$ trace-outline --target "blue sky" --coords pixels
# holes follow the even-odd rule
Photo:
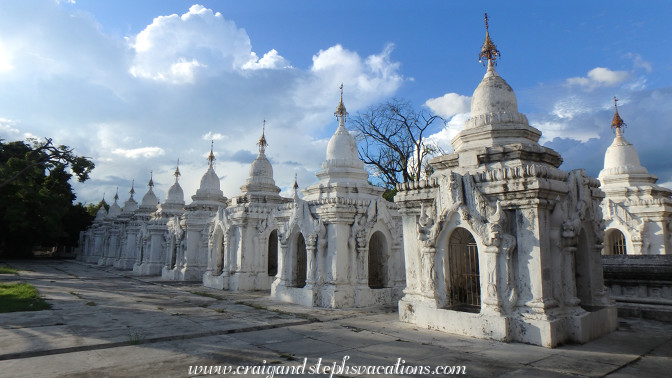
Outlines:
[[[117,185],[123,201],[133,178],[141,198],[152,170],[157,193],[162,198],[171,183],[175,162],[180,157],[183,187],[187,196],[193,195],[206,168],[210,139],[215,139],[216,166],[226,196],[238,195],[254,155],[263,119],[267,120],[268,154],[274,165],[276,183],[287,191],[296,172],[302,188],[313,183],[336,123],[332,115],[338,101],[338,84],[345,83],[344,102],[351,115],[394,96],[447,117],[447,128],[434,130],[436,142],[445,146],[467,118],[469,99],[485,71],[476,58],[484,38],[483,11],[489,12],[491,36],[503,54],[497,69],[517,93],[519,108],[544,135],[541,142],[564,155],[564,169],[585,168],[594,177],[602,167],[604,152],[614,136],[609,129],[613,108],[612,96],[620,97],[620,114],[629,125],[625,135],[638,149],[642,163],[666,185],[672,184],[669,126],[672,121],[672,38],[669,28],[671,1],[515,2],[487,1],[458,2],[444,1],[191,1],[0,0],[0,139],[15,140],[29,136],[54,138],[56,143],[73,146],[79,154],[92,157],[97,166],[90,182],[75,185],[80,200],[88,202],[111,198]]]

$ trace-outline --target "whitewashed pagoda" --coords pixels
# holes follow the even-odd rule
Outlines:
[[[590,177],[582,170],[567,172],[557,169],[563,160],[558,153],[537,143],[542,133],[528,124],[527,117],[519,112],[514,91],[495,70],[496,60],[500,54],[489,35],[486,14],[486,37],[480,56],[487,64],[487,70],[471,99],[471,117],[451,142],[455,152],[434,158],[429,162],[435,171],[429,179],[400,184],[395,200],[401,208],[407,285],[399,305],[399,319],[427,328],[482,338],[529,343],[550,347],[569,341],[585,342],[614,330],[617,326],[616,311],[604,287],[600,254],[604,230],[600,204],[603,196],[597,180]]]
[[[203,277],[204,286],[228,290],[264,290],[269,291],[277,273],[278,261],[278,235],[277,228],[273,215],[279,204],[289,201],[278,194],[282,190],[275,184],[272,165],[264,153],[268,145],[265,135],[265,121],[258,144],[259,150],[258,155],[250,167],[247,181],[241,188],[242,194],[229,200],[226,208],[220,207],[215,217],[211,222],[212,226],[208,244],[209,256],[207,270]]]
[[[603,255],[623,255],[672,254],[672,190],[656,185],[657,177],[648,173],[647,169],[641,165],[636,148],[624,138],[625,123],[618,113],[617,99],[614,98],[615,111],[611,126],[615,133],[614,140],[605,153],[604,168],[598,176],[605,195],[602,205],[606,226],[606,230]]]
[[[403,253],[401,244],[400,219],[395,205],[382,198],[383,189],[368,183],[368,176],[358,155],[355,139],[345,128],[347,112],[343,102],[341,85],[341,100],[335,113],[339,123],[337,130],[328,143],[325,160],[322,165],[322,170],[317,173],[318,182],[303,191],[304,199],[299,198],[296,183],[293,201],[280,207],[269,223],[274,221],[278,226],[278,236],[280,246],[277,277],[272,286],[271,298],[309,306],[333,308],[370,306],[395,303],[399,297],[404,285]]]
[[[174,267],[170,269],[163,269],[161,273],[162,278],[172,280],[201,281],[207,269],[208,261],[209,228],[211,221],[220,207],[226,207],[226,198],[220,188],[220,181],[214,169],[215,156],[213,150],[213,143],[208,156],[208,167],[200,182],[200,186],[189,205],[185,206],[185,212],[180,216],[178,225],[175,218],[167,223],[168,231],[166,238],[171,241],[164,246],[165,255],[176,256]]]

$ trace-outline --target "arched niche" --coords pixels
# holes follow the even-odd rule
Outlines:
[[[456,311],[472,312],[479,313],[481,306],[481,297],[479,263],[478,248],[476,241],[471,233],[467,229],[460,227],[456,227],[451,233],[444,250],[443,261],[444,273],[446,292],[446,307]]]
[[[268,239],[267,262],[267,272],[268,276],[273,277],[277,275],[278,269],[278,235],[277,230],[273,230],[269,235]]]
[[[627,241],[623,232],[618,229],[614,228],[606,229],[605,236],[603,252],[604,255],[627,255]]]
[[[381,231],[376,231],[371,236],[369,243],[368,268],[368,284],[370,288],[375,289],[386,287],[388,280],[388,268],[389,250],[387,238],[385,236]]]
[[[301,288],[305,287],[307,278],[307,252],[305,240],[302,234],[300,232],[296,238],[294,244],[292,260],[292,283],[294,287]]]

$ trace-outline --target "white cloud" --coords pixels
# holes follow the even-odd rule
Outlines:
[[[580,96],[576,95],[571,95],[564,98],[559,98],[553,105],[553,109],[551,110],[551,114],[558,117],[562,119],[571,119],[577,115],[586,113],[592,110],[590,106],[584,101],[585,99]]]
[[[148,158],[165,155],[164,149],[157,147],[140,147],[142,148],[128,149],[117,148],[113,150],[112,149],[112,153],[118,155],[128,158],[132,159],[136,159],[141,157]]]
[[[598,87],[605,86],[615,86],[625,81],[629,77],[629,73],[626,71],[613,71],[607,68],[601,67],[596,67],[588,72],[587,77],[576,77],[570,78],[566,81],[568,85],[576,85],[582,87],[587,90],[591,91]]]
[[[239,70],[273,69],[290,67],[289,63],[273,49],[259,59],[256,53],[252,51],[250,40],[245,30],[237,27],[235,22],[225,19],[220,12],[215,12],[200,5],[192,5],[188,12],[180,15],[159,16],[134,38],[130,38],[130,43],[136,54],[130,72],[132,76],[175,83],[193,83],[198,75],[202,73],[209,77],[225,72],[233,72]]]
[[[387,44],[380,54],[374,54],[363,59],[358,53],[346,49],[341,45],[335,45],[325,50],[321,50],[312,58],[313,62],[308,75],[298,81],[294,94],[294,103],[301,108],[318,108],[322,111],[332,110],[328,113],[333,114],[333,110],[338,102],[338,87],[344,83],[344,100],[349,112],[362,108],[381,98],[385,98],[394,93],[405,80],[399,72],[399,63],[391,61],[391,54],[394,49],[394,44]]]
[[[380,53],[363,56],[338,44],[313,53],[313,64],[306,68],[293,67],[274,49],[260,58],[253,52],[247,32],[220,14],[199,6],[192,7],[185,14],[157,17],[139,33],[126,38],[107,35],[93,16],[50,2],[50,6],[36,7],[13,1],[11,9],[0,13],[0,44],[12,54],[13,71],[0,74],[0,118],[21,119],[21,124],[3,124],[2,138],[12,129],[20,130],[17,138],[25,133],[53,137],[58,143],[74,147],[76,154],[91,157],[96,165],[89,182],[73,184],[81,201],[98,201],[103,193],[113,193],[117,185],[121,193],[127,193],[134,178],[137,183],[146,183],[150,171],[154,170],[157,193],[171,186],[175,162],[180,159],[181,183],[188,203],[206,169],[211,140],[225,140],[214,145],[217,172],[222,178],[222,189],[227,197],[238,195],[249,170],[249,156],[256,155],[262,120],[266,120],[267,155],[273,163],[275,182],[283,189],[291,187],[296,171],[302,188],[312,184],[325,156],[326,143],[336,127],[333,114],[338,103],[340,82],[345,83],[344,100],[351,114],[393,95],[405,79],[399,72],[399,63],[392,59],[393,44],[385,46]]]
[[[599,129],[593,128],[579,128],[573,127],[570,123],[566,122],[544,121],[536,122],[532,125],[542,131],[542,136],[540,140],[541,144],[556,138],[570,138],[582,142],[586,142],[593,138],[599,138]]]
[[[633,60],[634,67],[636,68],[640,68],[644,69],[647,73],[651,73],[653,69],[651,63],[647,61],[644,60],[640,54],[632,53],[627,53],[626,56],[627,57]]]
[[[268,52],[260,59],[258,57],[256,53],[252,52],[251,55],[251,60],[246,63],[242,66],[242,69],[247,70],[274,69],[291,68],[291,65],[281,56],[278,53],[274,48]]]
[[[0,138],[5,139],[9,136],[9,137],[13,138],[20,134],[20,130],[13,126],[16,126],[16,122],[9,119],[0,118]]]
[[[468,113],[470,110],[471,97],[460,95],[456,93],[447,93],[441,97],[436,98],[432,98],[426,101],[425,104],[432,112],[446,119],[448,119],[459,113]]]
[[[227,136],[220,133],[214,133],[211,131],[209,131],[201,137],[204,140],[221,140],[229,138]]]

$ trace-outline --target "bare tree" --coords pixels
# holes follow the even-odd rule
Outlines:
[[[441,151],[437,146],[427,144],[426,139],[428,132],[435,131],[431,126],[438,120],[444,126],[445,120],[439,116],[430,114],[422,110],[415,110],[408,101],[399,99],[392,99],[387,102],[372,106],[364,112],[360,112],[353,118],[351,123],[356,131],[360,159],[374,170],[373,175],[378,178],[387,189],[393,191],[397,183],[415,180],[431,173],[431,167],[427,164],[428,158]]]

